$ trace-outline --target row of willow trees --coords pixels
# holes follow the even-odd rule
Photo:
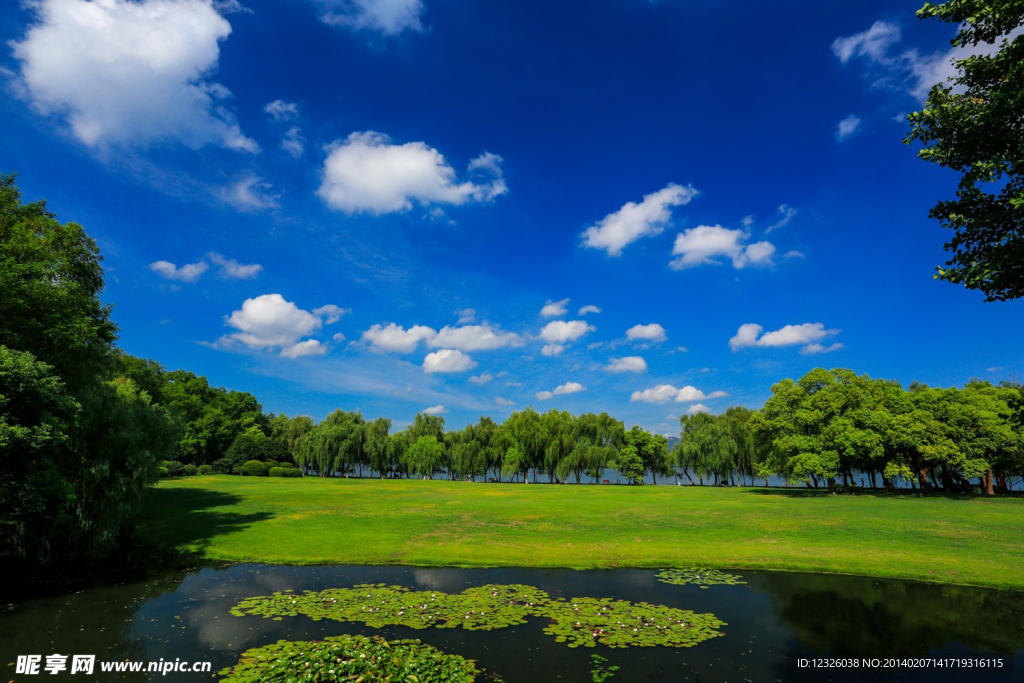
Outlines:
[[[419,414],[406,429],[392,433],[389,419],[365,420],[360,412],[335,411],[317,425],[307,417],[276,416],[270,421],[269,438],[285,443],[297,466],[320,475],[433,477],[439,474],[462,480],[552,481],[565,483],[598,482],[612,469],[629,484],[669,477],[695,484],[767,484],[772,476],[811,487],[898,487],[963,491],[976,482],[987,494],[1008,490],[1024,476],[1024,391],[1020,385],[974,381],[961,388],[934,388],[916,383],[905,389],[893,381],[875,379],[843,369],[814,369],[798,381],[784,380],[772,387],[772,396],[759,411],[734,406],[719,415],[700,413],[681,417],[680,441],[670,451],[668,439],[635,426],[629,429],[606,413],[577,415],[555,410],[540,414],[531,407],[513,414],[500,425],[487,416],[460,430],[446,432],[443,417]]]

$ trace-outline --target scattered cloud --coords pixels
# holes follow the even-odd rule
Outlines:
[[[811,354],[837,350],[841,345],[826,348],[821,346],[821,341],[840,332],[838,329],[826,329],[822,323],[805,323],[797,325],[787,325],[777,331],[765,332],[761,325],[749,323],[740,326],[735,336],[729,340],[729,345],[733,352],[743,348],[754,347],[779,347],[801,345],[806,347],[802,352]]]
[[[263,270],[263,266],[259,264],[242,264],[233,259],[228,259],[215,252],[211,252],[208,256],[210,260],[214,265],[219,266],[219,274],[221,278],[228,279],[253,279]]]
[[[578,314],[580,316],[584,316],[590,313],[598,314],[602,313],[602,309],[595,305],[585,305],[579,309]]]
[[[505,406],[507,407],[514,406],[517,404],[510,400],[506,399],[502,397],[496,397],[494,400],[497,405]]]
[[[327,155],[323,165],[321,186],[316,193],[329,207],[349,214],[363,212],[377,215],[410,210],[414,203],[424,206],[435,204],[459,205],[468,202],[487,202],[508,191],[497,164],[491,164],[497,171],[488,182],[457,181],[455,171],[438,151],[422,142],[395,144],[385,135],[372,131],[351,133],[344,141],[336,141],[326,147]],[[479,168],[479,158],[470,163],[470,169]]]
[[[644,341],[658,343],[665,341],[668,338],[665,330],[660,324],[654,323],[644,325],[640,324],[633,326],[626,331],[626,339],[633,341]]]
[[[854,114],[850,114],[838,123],[835,135],[837,141],[842,142],[857,132],[861,123],[861,119]]]
[[[839,59],[841,63],[845,64],[852,58],[856,56],[863,56],[876,61],[880,61],[886,58],[889,48],[901,39],[900,29],[898,25],[883,21],[876,21],[869,29],[849,37],[841,37],[834,40],[832,46],[833,51]]]
[[[303,155],[306,141],[298,127],[291,127],[284,135],[280,144],[280,148],[296,159]]]
[[[545,306],[542,307],[540,314],[543,317],[560,317],[566,315],[567,311],[567,305],[571,299],[567,298],[559,301],[554,301],[548,300]]]
[[[351,313],[351,309],[343,308],[333,304],[329,304],[317,308],[312,311],[315,315],[324,318],[326,324],[335,324],[344,314]]]
[[[328,349],[317,340],[313,339],[309,339],[294,344],[281,350],[281,356],[294,359],[303,356],[318,355],[322,355],[326,354]]]
[[[584,247],[604,249],[609,256],[620,256],[627,245],[641,238],[660,234],[671,220],[671,208],[689,203],[699,193],[691,186],[684,187],[671,183],[664,188],[656,192],[646,195],[640,203],[629,202],[617,211],[608,215],[595,225],[586,229],[582,236]]]
[[[422,31],[421,15],[423,11],[423,0],[313,0],[321,9],[320,19],[326,24],[339,26],[352,30],[366,30],[378,32],[386,36],[395,36],[406,30],[418,32]]]
[[[370,343],[372,349],[379,351],[409,353],[415,350],[421,341],[431,339],[436,335],[436,331],[430,327],[417,325],[406,330],[402,327],[390,322],[386,327],[376,323],[363,333],[362,340]]]
[[[561,344],[553,344],[547,344],[543,346],[541,352],[543,356],[552,357],[560,355],[565,349],[565,346]]]
[[[279,99],[269,103],[264,106],[264,112],[276,121],[283,121],[299,117],[299,112],[297,103],[287,102]]]
[[[164,0],[133,2],[126,0],[39,0],[27,4],[35,19],[22,40],[10,43],[20,65],[20,83],[38,112],[59,116],[67,122],[74,137],[90,148],[102,149],[112,147],[137,148],[172,140],[191,148],[214,145],[255,154],[259,149],[255,141],[245,136],[224,103],[232,95],[224,86],[210,79],[219,62],[219,43],[231,34],[231,26],[210,1],[171,2]]]
[[[422,410],[422,414],[434,416],[443,414],[448,412],[446,408],[442,405],[434,405],[436,406],[429,407]]]
[[[424,358],[422,367],[427,374],[442,373],[453,373],[466,371],[478,365],[468,355],[457,349],[443,349],[429,354]]]
[[[986,368],[986,372],[989,373],[998,373],[1003,371],[1004,370],[1003,366],[996,366],[992,367]]]
[[[218,196],[225,202],[239,210],[250,212],[278,208],[280,195],[271,193],[272,185],[255,175],[247,175],[230,184],[219,189]]]
[[[701,412],[705,413],[709,413],[711,412],[709,408],[703,404],[697,403],[689,407],[686,412],[689,415],[694,415]]]
[[[475,384],[482,385],[491,382],[494,378],[494,376],[488,373],[482,373],[479,375],[471,376],[468,381]]]
[[[339,332],[337,333],[336,333],[332,336],[332,340],[339,343],[345,341],[346,337],[343,333]]]
[[[670,267],[676,270],[680,270],[704,264],[720,265],[720,257],[730,258],[734,268],[739,269],[749,266],[774,266],[772,258],[776,250],[775,246],[767,241],[748,243],[750,235],[748,231],[739,229],[728,229],[718,225],[712,226],[702,225],[677,234],[671,255],[678,257],[670,262]]]
[[[169,280],[185,282],[195,282],[208,270],[209,266],[205,261],[190,264],[186,264],[178,267],[173,263],[163,260],[150,263],[149,268],[165,279]]]
[[[779,228],[786,226],[799,212],[798,210],[785,204],[783,204],[778,207],[778,212],[780,213],[780,217],[776,222],[764,230],[766,235]]]
[[[828,346],[817,343],[813,343],[803,347],[799,352],[804,355],[815,355],[829,353],[840,350],[845,346],[840,343],[834,343]]]
[[[444,347],[467,351],[488,350],[510,347],[522,346],[524,342],[518,334],[510,332],[502,332],[488,324],[480,325],[466,325],[457,327],[445,326],[433,336],[427,339],[428,346],[433,348]]]
[[[458,317],[457,323],[461,325],[475,322],[476,316],[476,310],[471,308],[466,308],[455,312]]]
[[[326,348],[311,340],[300,343],[301,339],[320,329],[323,324],[320,316],[300,308],[293,303],[285,300],[280,294],[267,294],[244,300],[241,308],[226,318],[225,323],[237,331],[223,337],[217,342],[218,347],[239,343],[253,349],[283,348],[282,355],[293,357],[325,352]]]
[[[609,372],[618,373],[630,372],[637,373],[647,372],[647,363],[641,356],[629,356],[620,358],[612,358],[604,369]]]
[[[569,382],[555,388],[553,391],[541,391],[536,393],[535,396],[540,400],[548,400],[554,396],[571,394],[579,392],[586,391],[586,387],[576,382]]]
[[[678,403],[690,403],[703,400],[710,400],[729,396],[725,391],[716,391],[706,395],[700,390],[692,386],[685,386],[680,388],[667,384],[659,384],[651,388],[641,391],[633,391],[630,400],[634,402],[642,402],[660,404],[664,404],[670,401]]]

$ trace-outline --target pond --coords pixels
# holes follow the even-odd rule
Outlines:
[[[593,653],[620,668],[609,681],[947,681],[1012,681],[1024,673],[1024,593],[844,576],[736,571],[731,584],[705,585],[665,583],[654,570],[459,569],[400,567],[302,567],[247,564],[179,573],[143,582],[17,602],[0,613],[0,658],[3,680],[211,680],[210,674],[178,673],[96,673],[90,676],[68,674],[15,677],[13,663],[19,655],[95,654],[97,661],[209,661],[214,672],[234,664],[245,650],[282,640],[313,640],[341,634],[381,635],[390,638],[416,638],[445,652],[468,658],[507,682],[592,681]],[[376,629],[363,621],[315,620],[307,613],[275,618],[231,614],[245,599],[279,592],[328,591],[360,584],[382,584],[449,595],[488,585],[519,584],[534,587],[568,609],[574,598],[603,598],[662,606],[717,617],[713,624],[721,634],[687,647],[571,647],[545,631],[551,617],[529,613],[521,623],[488,630],[387,625]],[[820,669],[798,667],[799,661],[823,658],[896,659],[946,658],[1000,660],[1003,667],[967,670],[959,667]]]

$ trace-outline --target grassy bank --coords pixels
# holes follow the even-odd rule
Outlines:
[[[467,566],[634,567],[699,566],[856,574],[1019,589],[1024,589],[1024,500],[872,495],[830,497],[813,491],[684,487],[565,486],[393,480],[279,479],[208,476],[165,481],[152,491],[141,520],[144,532],[171,546],[218,560],[306,564],[401,564]]]

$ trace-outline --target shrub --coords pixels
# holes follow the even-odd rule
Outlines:
[[[268,473],[268,477],[285,477],[285,468],[276,466],[269,468]]]
[[[183,469],[184,466],[180,462],[176,461],[165,461],[161,464],[168,470],[170,476],[180,476],[184,474]]]
[[[164,478],[168,477],[169,476],[169,472],[168,468],[161,466],[158,470],[159,477]]]
[[[263,461],[267,468],[270,469],[281,467],[284,467],[284,465],[272,459],[264,459]]]
[[[272,461],[276,466],[279,461],[288,459],[288,448],[282,443],[267,437],[257,428],[252,428],[238,435],[225,453],[224,458],[230,462],[231,466],[238,465],[254,460],[266,463]]]
[[[301,477],[302,475],[301,471],[297,469],[289,467],[282,467],[277,467],[269,468],[268,476],[273,477],[284,477],[288,478]]]
[[[265,464],[257,460],[251,460],[244,463],[241,468],[243,476],[266,476],[267,472],[267,468]]]
[[[197,472],[200,475],[205,475],[214,473],[213,466],[204,464],[198,467]]]
[[[191,464],[183,465],[182,471],[184,475],[189,476],[195,475],[197,472],[197,467]]]

